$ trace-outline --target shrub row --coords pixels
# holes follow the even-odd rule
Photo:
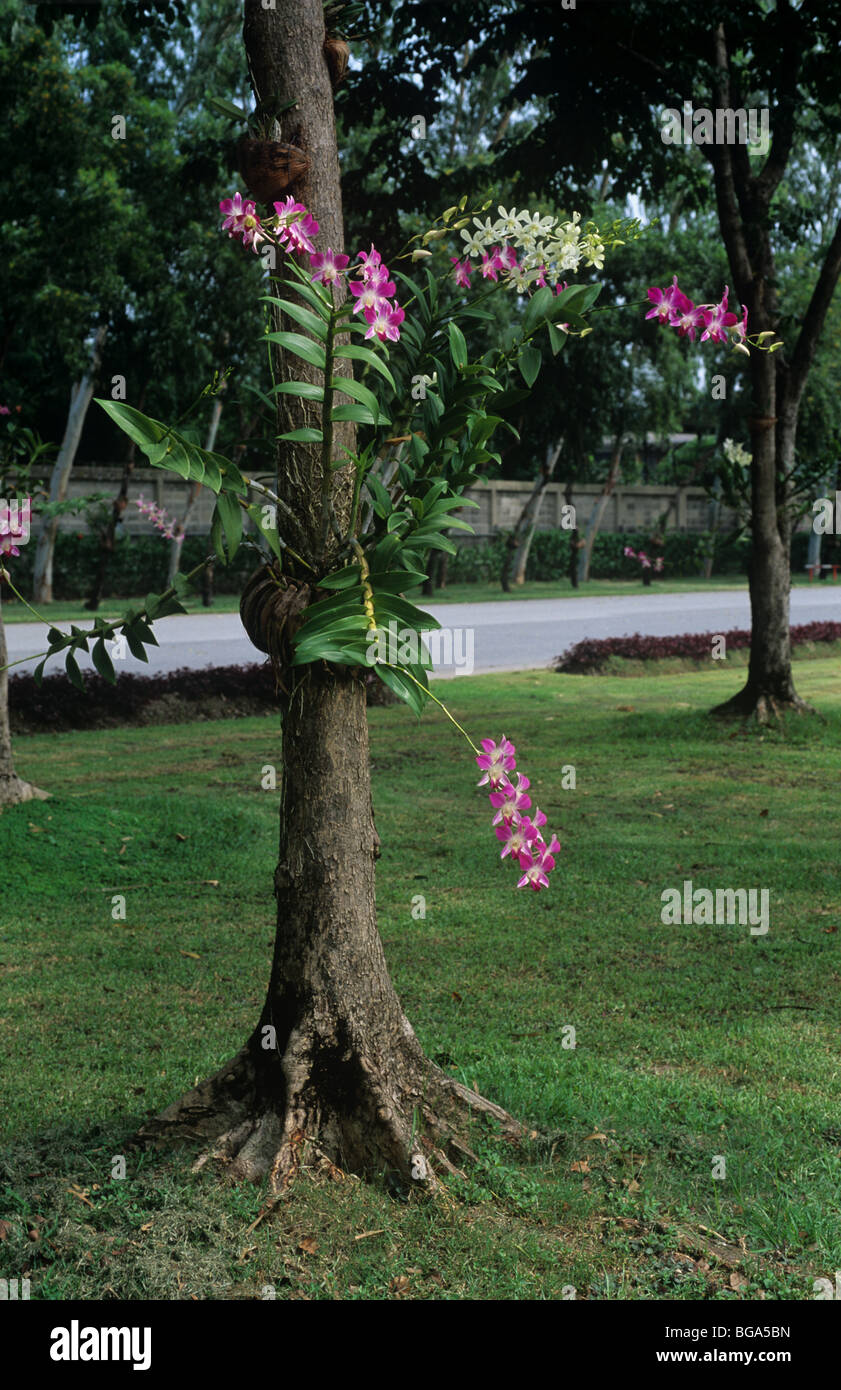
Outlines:
[[[488,540],[462,542],[448,563],[449,582],[487,582],[499,579],[508,533],[500,533]],[[636,531],[619,533],[599,533],[594,543],[590,572],[593,579],[617,579],[639,577],[639,566],[624,556],[624,546],[651,550],[651,532]],[[567,530],[556,530],[535,532],[527,563],[526,579],[544,581],[566,578],[569,572],[571,536]],[[661,552],[664,559],[664,577],[692,577],[700,575],[713,538],[707,533],[666,532]],[[714,574],[745,573],[751,547],[750,536],[744,535],[735,540],[731,537],[715,536]],[[792,542],[792,567],[796,572],[805,566],[809,533],[795,533]]]
[[[600,672],[611,657],[645,661],[673,657],[701,660],[709,660],[714,638],[723,636],[726,641],[726,648],[750,648],[751,631],[743,629],[733,629],[723,634],[703,633],[689,633],[673,636],[652,636],[637,634],[632,636],[601,639],[587,639],[576,644],[556,659],[554,671],[579,674]],[[841,640],[841,622],[816,621],[810,623],[791,626],[790,631],[792,645]]]
[[[109,561],[103,595],[129,596],[161,591],[165,587],[168,564],[168,545],[157,536],[131,536],[118,540]],[[59,532],[56,538],[53,568],[53,591],[56,600],[86,599],[98,570],[100,557],[100,542],[94,534]],[[232,566],[215,565],[214,586],[218,593],[240,593],[246,579],[261,562],[253,548],[243,546],[236,555]],[[31,543],[20,548],[20,556],[14,560],[12,574],[16,586],[26,595],[30,590],[35,549],[34,536]],[[208,552],[209,537],[187,536],[183,544],[180,568],[185,573],[199,564]]]
[[[131,596],[165,588],[169,548],[156,536],[133,536],[120,539],[111,555],[103,595]],[[55,549],[53,590],[56,600],[86,599],[99,566],[100,550],[96,535],[58,532]],[[461,542],[448,564],[449,582],[491,582],[499,579],[508,533],[499,533],[489,540]],[[595,540],[590,570],[592,579],[638,578],[639,567],[623,555],[624,547],[651,549],[651,533],[639,531],[620,533],[600,533]],[[568,577],[571,533],[561,529],[535,533],[525,572],[528,580],[549,581]],[[708,533],[666,532],[662,549],[665,578],[700,576],[711,539]],[[218,593],[240,593],[247,578],[261,562],[251,547],[241,547],[231,567],[215,566],[214,584]],[[716,537],[714,573],[744,573],[750,552],[750,538],[744,535],[738,539]],[[30,591],[35,545],[24,546],[14,564],[14,581],[24,594]],[[181,570],[187,572],[201,561],[207,552],[208,537],[188,536],[183,543]],[[808,533],[796,533],[792,542],[792,567],[796,572],[805,568]]]
[[[94,673],[86,674],[84,692],[74,687],[64,673],[47,676],[39,687],[31,674],[14,675],[9,680],[9,709],[12,732],[19,733],[92,729],[149,722],[152,716],[159,722],[186,722],[197,718],[229,718],[266,713],[278,707],[274,677],[269,662],[192,670],[183,668],[170,673],[146,675],[122,673],[114,686]],[[397,700],[373,673],[366,674],[369,704],[389,704]]]

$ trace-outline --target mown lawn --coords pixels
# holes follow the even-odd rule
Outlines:
[[[798,663],[798,686],[822,714],[790,722],[782,732],[748,733],[707,720],[705,710],[734,689],[736,672],[720,670],[633,679],[531,673],[440,682],[437,690],[475,739],[507,733],[563,847],[548,893],[517,891],[514,872],[500,861],[470,751],[439,710],[420,724],[401,706],[370,711],[376,820],[384,851],[377,870],[380,924],[401,999],[427,1050],[441,1065],[528,1121],[532,1137],[521,1152],[482,1132],[475,1139],[481,1161],[434,1200],[397,1201],[382,1185],[305,1170],[278,1211],[251,1229],[266,1194],[189,1172],[193,1151],[135,1155],[125,1145],[140,1121],[222,1063],[246,1037],[261,1005],[271,951],[277,793],[260,789],[262,767],[279,759],[273,718],[18,739],[18,771],[54,793],[0,817],[0,1024],[5,1042],[0,1275],[31,1278],[32,1298],[247,1298],[372,1299],[602,1299],[812,1299],[812,1281],[841,1269],[840,838],[841,703],[836,660]],[[660,893],[689,877],[696,887],[769,888],[770,932],[754,937],[747,926],[662,926]],[[111,896],[126,895],[126,921],[111,919]],[[126,1179],[110,1176],[119,1154],[126,1154]],[[562,787],[566,765],[576,767],[576,790]],[[426,917],[412,918],[415,895],[425,895]]]

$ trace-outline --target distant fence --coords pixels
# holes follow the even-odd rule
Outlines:
[[[653,529],[667,512],[666,529],[701,534],[711,527],[711,501],[702,488],[664,485],[618,485],[612,491],[601,522],[602,532],[638,532]],[[465,496],[478,503],[478,508],[466,508],[461,514],[473,526],[478,540],[513,528],[533,487],[531,480],[494,480],[485,485],[468,489]],[[125,525],[130,533],[147,533],[150,524],[131,503],[141,493],[178,520],[185,510],[190,484],[158,469],[135,468],[131,479]],[[71,476],[68,497],[77,497],[96,491],[116,494],[123,471],[120,466],[78,465]],[[560,526],[565,498],[565,484],[552,482],[545,487],[537,529],[547,532]],[[597,484],[574,485],[571,497],[579,526],[583,531],[602,488]],[[202,488],[189,529],[195,534],[209,531],[214,501],[209,489]],[[88,530],[83,517],[64,516],[58,522],[62,530]],[[718,528],[729,531],[733,521],[732,513],[723,507]],[[810,515],[801,520],[798,529],[809,529]]]

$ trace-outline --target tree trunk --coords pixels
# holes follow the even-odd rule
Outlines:
[[[215,599],[214,571],[215,567],[215,562],[212,558],[204,566],[201,573],[201,594],[203,607],[207,608],[212,607]]]
[[[374,890],[375,846],[363,673],[317,665],[290,671],[288,635],[313,593],[298,575],[284,574],[280,589],[262,570],[248,582],[239,607],[251,639],[271,653],[282,694],[280,850],[275,882],[279,920],[271,976],[262,1016],[247,1043],[228,1064],[140,1131],[140,1143],[184,1135],[213,1141],[196,1163],[217,1159],[238,1179],[268,1176],[273,1193],[284,1191],[306,1153],[368,1175],[387,1174],[402,1188],[435,1186],[435,1168],[450,1169],[466,1153],[469,1116],[481,1112],[518,1135],[522,1128],[496,1106],[447,1077],[425,1057],[393,991],[376,925]],[[343,245],[338,163],[330,84],[322,53],[324,26],[321,0],[278,0],[276,10],[264,10],[259,0],[245,0],[245,36],[252,81],[262,93],[276,92],[277,103],[299,100],[297,142],[311,153],[312,171],[296,194],[320,221],[319,247]],[[280,495],[296,506],[297,541],[307,559],[321,554],[321,460],[311,447],[281,443],[278,470]],[[336,471],[333,496],[339,525],[348,523],[350,490]],[[287,396],[285,420],[298,400]]]
[[[0,809],[36,798],[44,799],[48,794],[18,777],[14,768],[12,756],[8,701],[8,674],[6,667],[8,656],[4,624],[2,614],[2,599],[0,596]]]
[[[426,597],[433,597],[436,587],[442,587],[441,578],[444,568],[442,561],[447,558],[446,553],[436,551],[430,553],[425,563],[428,570],[428,576],[423,582],[421,588],[422,594]]]
[[[593,546],[598,533],[607,503],[619,476],[623,447],[620,434],[616,435],[608,474],[604,487],[593,508],[588,523],[586,539],[579,553],[578,566],[578,575],[581,582],[588,582]]]
[[[270,984],[261,1019],[244,1049],[225,1067],[140,1132],[145,1139],[183,1130],[216,1141],[197,1163],[211,1157],[224,1163],[233,1177],[258,1179],[269,1173],[273,1192],[284,1189],[300,1164],[305,1141],[313,1145],[307,1161],[323,1155],[343,1169],[390,1177],[402,1186],[431,1184],[433,1151],[445,1168],[468,1152],[460,1133],[470,1108],[505,1122],[505,1113],[445,1076],[424,1055],[391,984],[376,923],[374,903],[374,832],[370,793],[367,723],[363,680],[310,669],[305,689],[286,699],[282,707],[283,767],[279,865],[275,876],[278,928]]]
[[[117,526],[122,520],[127,504],[129,483],[134,470],[137,445],[131,440],[126,456],[119,490],[113,501],[111,513],[107,526],[102,536],[98,566],[91,590],[84,607],[89,611],[97,611],[101,599],[110,560],[113,553]],[[137,409],[143,411],[148,383],[144,383],[138,399]]]
[[[515,585],[522,585],[525,581],[527,563],[545,493],[545,489],[552,477],[561,450],[561,440],[554,447],[547,445],[546,458],[532,493],[523,510],[517,529],[525,531],[513,558],[513,581]]]
[[[190,488],[187,503],[183,514],[176,526],[175,535],[184,536],[193,516],[201,489],[202,483],[193,483]],[[214,398],[211,417],[204,446],[205,450],[211,453],[214,449],[223,405],[220,394]],[[173,539],[169,544],[167,587],[172,585],[179,570],[183,542]]]
[[[789,619],[791,516],[789,506],[789,484],[783,480],[793,467],[799,404],[841,270],[841,223],[839,219],[794,343],[775,355],[752,350],[751,493],[753,546],[749,577],[752,615],[752,634],[747,683],[737,695],[712,711],[722,715],[754,715],[763,723],[785,710],[808,710],[794,688],[791,666]],[[725,144],[703,147],[712,164],[719,220],[736,291],[748,310],[750,334],[776,330],[779,320],[776,265],[770,239],[770,203],[785,174],[794,144],[799,74],[804,52],[800,31],[787,47],[772,149],[760,172],[754,175],[744,148]],[[731,78],[725,25],[717,24],[713,42],[715,106],[731,110]],[[790,19],[794,12],[788,6],[784,14]]]
[[[93,395],[96,374],[99,368],[101,350],[107,334],[107,325],[100,325],[96,332],[89,368],[79,382],[74,385],[63,439],[52,473],[49,497],[50,502],[61,501],[65,498],[70,475],[80,440],[88,408]],[[37,545],[33,569],[33,603],[52,602],[53,558],[58,518],[44,518]]]
[[[710,547],[704,561],[704,578],[709,580],[712,576],[715,562],[715,550],[720,523],[721,511],[720,480],[716,480],[715,489],[715,494],[708,507]]]
[[[522,584],[525,579],[526,564],[545,489],[552,475],[561,447],[560,441],[554,450],[551,445],[547,445],[545,460],[536,479],[531,492],[525,503],[512,533],[507,537],[500,578],[501,586],[504,592],[510,592],[512,573],[515,584]]]
[[[764,724],[785,709],[803,711],[809,708],[796,692],[791,669],[790,618],[790,516],[785,495],[778,496],[778,474],[788,471],[793,465],[797,409],[783,399],[778,420],[776,365],[771,354],[752,354],[753,401],[751,482],[753,543],[749,571],[752,622],[750,656],[746,686],[736,695],[712,711],[721,716],[753,715]]]
[[[576,523],[570,534],[570,545],[568,575],[572,588],[577,590],[579,581],[578,576],[578,562],[579,550],[582,543],[579,537],[579,529],[577,525],[577,510],[574,512]],[[570,476],[566,484],[564,496],[565,504],[569,506],[573,506],[573,482]]]

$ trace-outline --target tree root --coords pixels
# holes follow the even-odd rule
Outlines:
[[[424,1057],[413,1037],[397,1048],[389,1067],[376,1067],[362,1052],[326,1057],[323,1044],[306,1025],[292,1032],[282,1056],[259,1054],[252,1041],[232,1061],[141,1127],[131,1144],[158,1147],[170,1141],[204,1140],[205,1146],[193,1165],[193,1172],[211,1164],[233,1181],[267,1181],[273,1197],[282,1195],[313,1156],[326,1161],[331,1169],[384,1177],[394,1190],[436,1192],[439,1173],[461,1173],[460,1165],[477,1157],[469,1143],[471,1128],[482,1116],[496,1123],[508,1139],[521,1139],[526,1132],[521,1124],[497,1105],[449,1077]]]
[[[742,719],[746,721],[753,719],[762,727],[781,723],[784,715],[789,713],[802,714],[815,714],[815,709],[794,692],[784,698],[774,696],[769,693],[757,693],[746,686],[741,692],[711,709],[710,713],[715,717],[725,719]]]
[[[0,812],[4,808],[24,803],[33,799],[44,800],[49,798],[50,794],[12,774],[8,777],[0,778]]]

